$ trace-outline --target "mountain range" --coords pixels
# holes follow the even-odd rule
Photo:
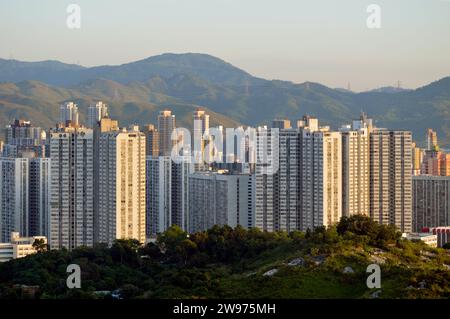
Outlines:
[[[437,131],[442,146],[450,146],[450,76],[414,90],[401,90],[388,87],[360,93],[339,89],[333,89],[318,83],[308,82],[300,84],[284,81],[258,78],[218,58],[209,55],[196,53],[178,54],[167,53],[131,63],[114,66],[85,67],[53,61],[27,62],[0,59],[0,125],[3,126],[15,118],[30,118],[36,126],[52,127],[58,118],[59,104],[71,99],[80,105],[83,121],[88,104],[99,99],[110,105],[110,114],[120,120],[121,126],[133,123],[142,124],[155,122],[158,110],[169,107],[177,115],[177,125],[192,127],[192,111],[198,107],[206,109],[211,115],[211,125],[222,125],[227,126],[268,124],[272,118],[289,118],[294,121],[306,114],[318,117],[321,122],[336,128],[351,121],[363,111],[373,118],[377,126],[395,129],[411,130],[416,141],[424,143],[426,128],[431,127]]]

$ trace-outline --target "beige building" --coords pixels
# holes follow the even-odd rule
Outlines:
[[[0,243],[0,262],[6,262],[13,259],[22,258],[28,255],[33,254],[37,252],[33,245],[36,239],[43,240],[46,245],[47,241],[47,238],[43,236],[25,237],[20,237],[19,232],[12,232],[10,238],[11,236],[10,242],[6,243]]]
[[[369,173],[369,134],[367,128],[362,128],[357,130],[346,127],[341,128],[342,140],[342,216],[350,216],[358,214],[369,216],[369,184],[370,180]]]
[[[99,142],[99,204],[98,241],[111,245],[115,239],[136,239],[143,243],[145,242],[146,189],[145,147],[146,141],[144,133],[140,132],[138,127],[134,126],[128,130],[124,129],[102,133]]]
[[[338,132],[323,132],[323,191],[323,215],[321,225],[328,226],[338,223],[342,216],[342,145],[341,134]],[[320,212],[316,213],[320,225]]]
[[[412,155],[413,175],[416,176],[421,174],[422,160],[423,162],[424,155],[424,151],[422,148],[418,147],[416,143],[414,141],[412,144]]]
[[[329,226],[338,222],[342,216],[342,140],[341,133],[329,131],[329,127],[320,127],[317,118],[304,117],[303,121],[298,121],[298,125],[301,130],[300,155],[301,153],[300,170],[301,190],[301,217],[300,230],[304,231],[308,229],[313,229],[320,226]]]

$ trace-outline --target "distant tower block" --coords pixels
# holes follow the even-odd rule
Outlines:
[[[109,117],[108,116],[108,109],[106,104],[100,101],[99,101],[95,104],[91,104],[88,109],[88,121],[87,126],[90,128],[94,128],[99,121],[103,118]]]
[[[176,144],[171,139],[172,132],[176,127],[175,115],[173,115],[171,111],[166,109],[160,112],[158,116],[158,124],[157,129],[159,132],[159,148],[160,156],[171,156],[172,147]]]
[[[77,105],[73,102],[66,102],[60,106],[60,123],[64,126],[72,125],[74,126],[78,126],[79,115],[78,114],[78,109]]]
[[[437,134],[433,129],[429,128],[428,127],[426,136],[427,144],[427,150],[429,151],[436,150],[438,147],[438,143]]]

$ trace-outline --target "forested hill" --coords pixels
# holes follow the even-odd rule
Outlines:
[[[65,250],[41,252],[24,258],[0,264],[0,298],[218,298],[450,298],[450,250],[431,248],[422,243],[413,243],[400,238],[400,234],[392,227],[378,225],[361,215],[350,218],[345,218],[336,226],[328,229],[318,228],[314,232],[268,233],[254,229],[247,231],[241,228],[215,227],[208,231],[194,234],[189,236],[175,226],[159,236],[158,241],[143,247],[133,240],[119,240],[111,247],[79,248],[71,252]],[[81,268],[81,289],[68,289],[66,285],[66,269],[68,264],[78,264]],[[381,289],[370,289],[366,286],[367,266],[374,263],[381,266]]]
[[[205,54],[190,53],[173,55],[168,53],[120,65],[108,65],[88,68],[54,61],[28,62],[0,59],[0,94],[0,127],[17,117],[28,118],[46,127],[56,122],[59,103],[69,100],[74,100],[81,105],[83,117],[88,104],[99,99],[111,105],[112,115],[119,119],[123,125],[154,122],[158,111],[166,107],[172,108],[181,126],[191,125],[192,111],[199,106],[206,108],[211,113],[212,124],[220,124],[228,127],[240,123],[248,125],[266,124],[274,118],[285,117],[295,120],[306,114],[318,117],[322,123],[337,127],[350,122],[362,111],[373,117],[377,126],[395,129],[412,130],[415,140],[424,144],[426,128],[431,127],[437,131],[443,147],[450,145],[450,76],[414,90],[404,90],[388,87],[360,93],[330,88],[318,83],[307,82],[299,84],[286,81],[260,79],[218,58]]]

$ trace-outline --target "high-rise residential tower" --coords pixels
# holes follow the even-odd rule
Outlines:
[[[1,158],[0,163],[0,242],[6,243],[10,241],[11,232],[19,232],[23,234],[28,234],[29,224],[28,220],[29,216],[28,198],[29,194],[29,171],[28,160],[24,158]]]
[[[412,144],[412,162],[413,168],[412,166],[413,171],[413,175],[416,176],[421,174],[421,170],[422,164],[424,157],[424,151],[422,148],[418,147],[416,143],[414,141]],[[449,167],[450,169],[450,164]]]
[[[49,202],[50,192],[50,158],[26,157],[28,158],[0,158],[0,242],[9,242],[11,232],[19,232],[25,236],[47,236],[49,224],[48,218],[50,214],[50,206]]]
[[[220,170],[219,172],[197,172],[190,175],[189,180],[190,185],[189,200],[190,205],[189,228],[189,232],[195,232],[204,231],[215,225],[228,225],[232,227],[239,225],[247,229],[253,227],[254,217],[254,176],[247,174],[229,174]]]
[[[6,126],[5,131],[5,142],[3,149],[0,153],[1,154],[6,157],[21,157],[25,153],[33,153],[37,156],[42,157],[46,157],[46,132],[40,127],[33,126],[30,121],[20,120],[16,120],[11,124]]]
[[[412,155],[411,147],[412,139],[411,132],[405,131],[393,131],[382,129],[374,129],[370,135],[370,217],[381,224],[390,224],[395,225],[401,232],[411,232],[412,228]]]
[[[184,230],[188,232],[189,212],[189,175],[194,171],[193,165],[188,157],[180,157],[178,162],[174,162],[169,156],[161,156],[157,157],[147,156],[147,182],[146,186],[147,194],[147,236],[153,236],[166,230],[173,225],[177,225]]]
[[[321,226],[330,226],[338,222],[342,216],[342,140],[340,132],[330,132],[325,130],[313,131],[310,129],[303,129],[301,137],[301,171],[300,175],[301,183],[301,213],[300,230],[304,231]]]
[[[167,230],[172,224],[172,210],[171,206],[172,200],[172,162],[169,156],[162,156],[156,157],[148,156],[146,160],[146,172],[147,176],[146,181],[146,229],[147,237],[154,236]]]
[[[370,192],[369,185],[370,181],[369,168],[369,158],[370,154],[369,145],[369,133],[367,127],[357,129],[347,126],[341,128],[342,142],[342,202],[342,216],[350,216],[358,214],[369,216],[369,196]]]
[[[276,215],[279,211],[279,188],[278,184],[279,156],[279,133],[278,129],[272,129],[265,127],[258,127],[256,131],[256,152],[255,175],[255,227],[265,231],[276,231]]]
[[[99,121],[103,118],[108,117],[108,109],[106,104],[101,101],[99,101],[94,104],[91,104],[88,108],[88,116],[87,127],[93,129],[94,129]]]
[[[42,143],[43,131],[41,127],[36,127],[31,124],[31,121],[20,120],[16,119],[12,124],[6,126],[5,131],[5,144],[22,145],[39,145]],[[45,133],[44,138],[45,140]]]
[[[80,246],[93,246],[94,228],[93,222],[94,208],[94,179],[93,133],[92,129],[76,126],[68,126],[51,130],[50,137],[51,181],[51,208],[49,241],[51,249],[59,249],[64,247],[70,250]]]
[[[29,205],[29,216],[28,220],[29,224],[28,230],[28,234],[24,234],[24,236],[43,236],[48,237],[50,224],[50,215],[51,183],[51,158],[32,157],[28,159],[29,171],[28,185],[29,189],[28,193],[29,199],[28,201]]]
[[[110,245],[117,239],[135,239],[145,244],[146,232],[145,226],[146,204],[146,194],[145,185],[146,181],[145,154],[145,136],[136,125],[128,130],[124,129],[102,133],[100,136],[99,147],[99,195],[98,199],[99,203],[98,224],[98,241]]]
[[[255,200],[255,226],[268,231],[284,230],[288,231],[313,229],[319,226],[328,226],[338,222],[342,214],[342,169],[341,165],[342,151],[341,133],[337,132],[330,132],[328,127],[319,127],[317,118],[305,117],[297,122],[298,129],[258,128],[257,133],[257,150]]]
[[[428,227],[429,228],[450,225],[450,177],[446,176],[413,176],[412,183],[413,181],[413,219],[413,232],[421,232],[422,228]]]
[[[173,142],[171,138],[172,132],[176,127],[175,115],[172,115],[172,112],[169,110],[164,110],[159,113],[158,118],[159,145],[160,153],[161,156],[170,156],[175,142]]]
[[[195,165],[195,171],[202,170],[208,168],[205,162],[205,150],[206,146],[211,140],[209,137],[209,116],[204,110],[198,109],[193,113],[193,146]]]
[[[429,128],[428,127],[426,136],[427,146],[427,150],[430,151],[434,150],[438,150],[438,143],[437,134],[433,129]]]
[[[60,105],[60,116],[59,123],[63,126],[68,126],[70,125],[75,126],[79,125],[79,121],[78,106],[73,102],[67,102]]]
[[[151,156],[155,157],[159,156],[160,149],[159,148],[159,133],[155,126],[151,124],[147,124],[149,125],[144,126],[143,132],[146,136],[146,152],[147,156]]]
[[[276,192],[278,199],[279,210],[274,215],[274,219],[275,229],[289,231],[300,229],[301,211],[301,193],[302,185],[300,169],[301,169],[301,132],[297,129],[285,128],[279,129],[279,154],[278,191]]]
[[[117,120],[113,120],[108,117],[104,117],[94,124],[93,133],[93,155],[94,161],[93,163],[94,167],[93,171],[94,173],[93,179],[94,185],[94,214],[93,218],[94,228],[94,243],[99,242],[99,212],[100,184],[100,175],[99,177],[100,169],[100,136],[104,133],[111,132],[119,130],[119,125]]]

